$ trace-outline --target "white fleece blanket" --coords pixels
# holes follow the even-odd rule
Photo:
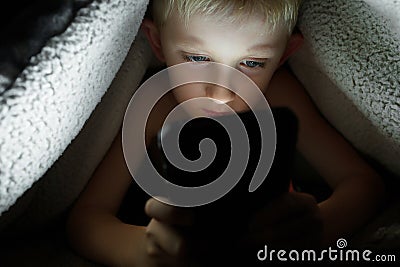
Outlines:
[[[147,7],[148,0],[112,0],[102,1],[98,0],[81,9],[72,23],[64,33],[50,39],[40,53],[32,58],[29,64],[19,76],[12,87],[0,96],[0,215],[5,211],[50,168],[80,131],[96,106],[109,87],[128,52],[137,32]]]
[[[305,37],[305,45],[290,61],[291,66],[297,76],[302,82],[321,111],[334,127],[338,129],[350,142],[364,154],[375,160],[388,170],[400,176],[400,18],[400,1],[394,0],[337,0],[333,1],[319,0],[305,0],[299,19],[299,26]]]

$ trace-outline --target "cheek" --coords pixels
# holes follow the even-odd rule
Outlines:
[[[273,74],[272,72],[265,72],[256,75],[250,76],[249,77],[257,86],[258,87],[247,88],[244,90],[239,90],[238,94],[242,100],[240,101],[244,102],[242,103],[247,102],[247,104],[254,107],[260,100],[260,90],[263,96],[264,95],[268,89],[269,84]],[[261,97],[264,98],[264,96]]]
[[[270,82],[273,75],[273,71],[266,71],[256,75],[250,76],[249,77],[257,86],[264,94],[266,90],[267,90]]]
[[[174,51],[171,47],[167,46],[163,46],[163,52],[165,60],[165,64],[168,66],[172,66],[184,62],[183,58],[178,54],[174,52],[172,51]]]

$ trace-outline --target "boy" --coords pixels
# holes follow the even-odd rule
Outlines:
[[[333,190],[332,196],[320,203],[316,203],[314,197],[304,193],[290,192],[268,204],[257,214],[256,220],[251,221],[253,232],[246,232],[243,228],[232,234],[238,236],[238,242],[250,247],[261,244],[283,245],[288,244],[329,245],[340,237],[347,235],[363,224],[375,211],[383,192],[383,186],[379,176],[361,159],[353,149],[319,114],[299,82],[281,63],[295,50],[298,44],[296,36],[292,33],[297,17],[300,0],[273,1],[269,0],[159,0],[153,2],[152,11],[153,20],[145,19],[142,27],[157,58],[168,66],[186,62],[202,63],[212,61],[233,67],[247,75],[260,89],[271,106],[286,106],[295,113],[299,121],[298,149],[322,176]],[[133,182],[125,163],[122,151],[121,136],[118,135],[106,156],[72,210],[68,224],[69,236],[72,244],[80,253],[93,260],[107,265],[128,266],[188,266],[192,260],[187,255],[187,249],[192,240],[186,236],[184,231],[195,222],[191,210],[170,206],[153,199],[142,205],[140,190],[136,190],[130,211],[137,219],[144,208],[151,222],[128,224],[123,222],[116,216],[128,190]],[[199,108],[214,113],[218,112],[218,103],[225,103],[236,112],[246,111],[248,107],[235,93],[216,85],[194,84],[175,88],[158,103],[149,119],[146,134],[146,145],[158,131],[167,114],[178,104],[197,97],[207,97],[215,100],[215,105]],[[190,107],[200,112],[198,107]],[[255,259],[257,251],[253,252]]]

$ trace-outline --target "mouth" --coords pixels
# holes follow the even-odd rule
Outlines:
[[[205,109],[204,108],[201,110],[209,116],[212,117],[218,116],[222,116],[227,115],[232,113],[230,112],[224,112],[216,111]]]

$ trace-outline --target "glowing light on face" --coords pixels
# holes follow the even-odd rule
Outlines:
[[[218,17],[194,15],[186,26],[174,11],[171,17],[161,31],[161,42],[165,59],[168,66],[186,62],[192,62],[204,67],[211,62],[220,63],[235,68],[250,78],[259,88],[263,93],[267,89],[270,79],[278,66],[282,55],[286,47],[287,37],[286,32],[279,27],[270,34],[261,16],[254,15],[243,21],[239,27]],[[192,98],[207,97],[216,100],[205,106],[188,106],[186,111],[194,116],[204,114],[209,115],[213,113],[225,112],[218,104],[226,104],[235,111],[239,112],[248,110],[248,105],[236,93],[216,85],[191,83],[174,89],[173,93],[179,104]],[[218,80],[228,85],[231,78],[222,73],[215,73],[209,75],[219,75]],[[239,93],[244,94],[249,101],[257,101],[254,96],[249,95],[247,88],[241,88]]]

